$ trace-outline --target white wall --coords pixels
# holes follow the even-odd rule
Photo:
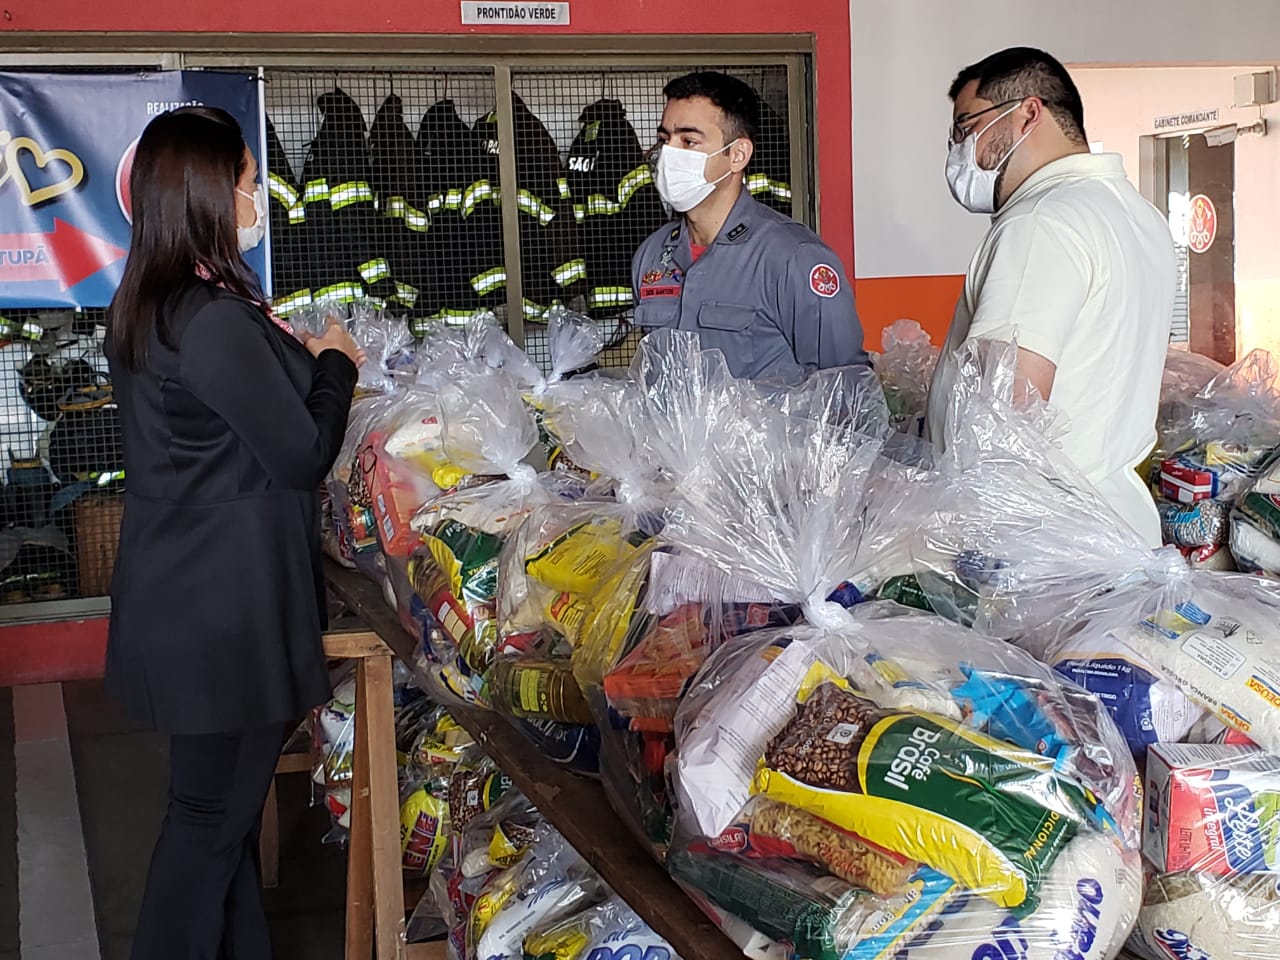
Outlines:
[[[857,278],[962,274],[985,228],[984,218],[967,214],[951,200],[943,175],[950,106],[946,92],[959,68],[1013,44],[1038,46],[1071,64],[1280,63],[1280,0],[989,0],[975,5],[929,0],[851,0],[856,274]]]

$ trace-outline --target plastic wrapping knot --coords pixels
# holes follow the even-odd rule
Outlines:
[[[810,625],[825,632],[845,632],[854,627],[856,622],[849,610],[839,603],[828,599],[828,592],[817,587],[803,603],[803,611],[805,619]]]
[[[504,471],[509,481],[522,490],[532,490],[537,485],[538,471],[527,463],[519,462],[512,465]]]
[[[1151,553],[1143,566],[1143,575],[1153,585],[1164,586],[1185,578],[1188,572],[1187,561],[1176,546],[1164,546]]]

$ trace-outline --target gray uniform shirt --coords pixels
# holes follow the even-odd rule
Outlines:
[[[702,349],[719,349],[725,355],[730,371],[739,378],[797,381],[817,369],[868,364],[850,284],[836,255],[807,227],[755,201],[744,189],[714,243],[693,263],[689,234],[683,220],[669,224],[643,242],[632,260],[632,278],[636,323],[646,331],[669,327],[698,333]]]

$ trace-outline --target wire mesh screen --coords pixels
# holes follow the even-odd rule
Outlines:
[[[609,346],[601,360],[603,366],[622,367],[629,363],[639,336],[628,324],[632,313],[631,258],[638,246],[671,218],[654,186],[650,163],[665,102],[662,91],[668,81],[693,67],[662,68],[524,69],[513,71],[513,106],[526,348],[545,370],[550,364],[544,327],[537,322],[549,306],[558,302],[590,314],[604,325]],[[712,67],[742,78],[761,94],[764,116],[756,155],[747,172],[747,188],[759,199],[791,215],[792,203],[786,69],[780,65],[740,67],[721,65]],[[496,117],[486,121],[491,145],[496,147]]]
[[[108,592],[123,508],[123,462],[118,421],[103,351],[105,311],[5,311],[0,312],[0,450],[4,465],[3,485],[0,489],[0,605],[100,596]]]
[[[417,329],[433,319],[460,319],[486,308],[503,314],[506,294],[496,159],[473,124],[494,108],[492,71],[332,72],[271,70],[267,73],[268,161],[271,203],[273,295],[278,312],[285,316],[311,301],[372,299],[408,316]]]
[[[277,311],[284,316],[311,301],[371,298],[407,315],[419,333],[430,321],[461,321],[478,310],[491,310],[505,323],[510,294],[503,242],[503,204],[510,193],[519,225],[520,303],[527,349],[545,370],[550,366],[543,316],[555,304],[590,314],[603,324],[609,341],[603,365],[626,366],[638,337],[631,331],[631,256],[642,241],[670,218],[655,190],[649,159],[664,106],[663,86],[687,68],[523,68],[513,71],[512,125],[516,147],[516,182],[508,192],[500,177],[500,122],[493,73],[487,70],[361,71],[269,70],[266,96],[272,225],[273,288]],[[746,180],[755,198],[792,214],[787,72],[780,65],[715,67],[745,79],[760,93],[764,107],[760,141]]]

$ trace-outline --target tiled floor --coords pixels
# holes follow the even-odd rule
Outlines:
[[[12,796],[23,790],[19,803],[0,803],[0,960],[33,960],[76,960],[83,955],[104,960],[127,960],[151,850],[164,811],[167,770],[165,741],[130,725],[96,683],[70,683],[60,689],[65,712],[63,757],[69,745],[84,863],[70,863],[62,845],[74,846],[74,830],[53,831],[54,841],[26,848],[33,859],[19,865],[17,811],[28,796],[52,809],[70,799],[57,790],[56,748],[41,749],[55,757],[47,774],[24,753],[22,783],[16,777],[13,691],[0,689],[0,789]],[[281,846],[280,888],[265,892],[278,960],[337,960],[342,954],[345,857],[341,849],[320,843],[329,826],[326,812],[310,807],[307,777],[296,774],[279,779]],[[33,943],[19,944],[20,903],[33,923],[46,911],[58,911],[66,934],[79,936],[66,897],[77,876],[84,878],[86,862],[97,950],[82,955],[64,944],[41,950]],[[35,891],[62,889],[59,899],[40,892],[26,895],[51,902],[20,901],[19,877]]]

